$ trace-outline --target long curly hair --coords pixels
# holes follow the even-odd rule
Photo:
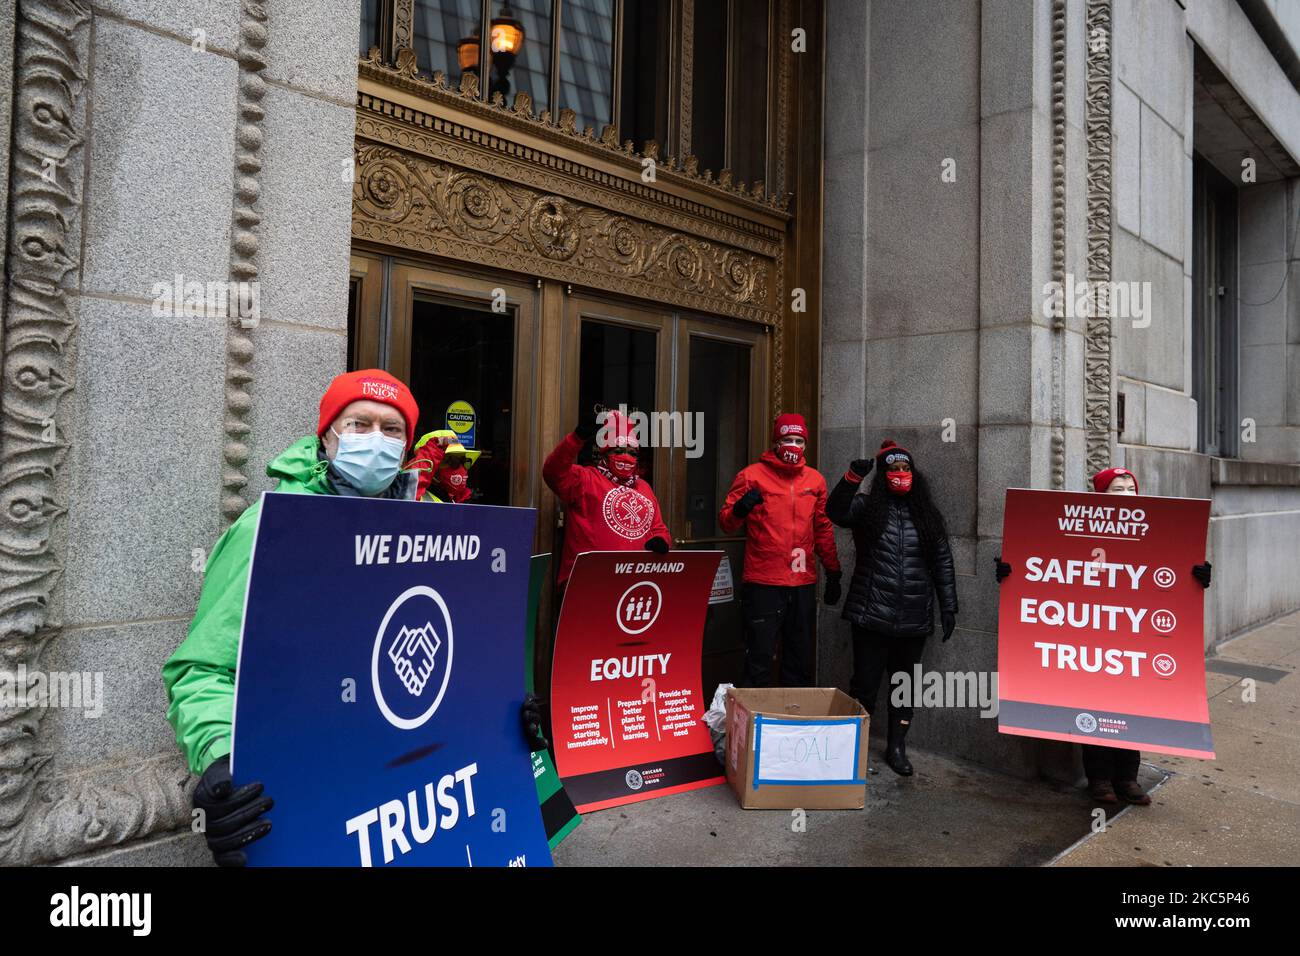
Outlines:
[[[910,491],[901,497],[909,512],[913,524],[917,531],[927,566],[933,572],[940,543],[948,537],[945,521],[942,514],[934,503],[926,478],[912,463],[912,485]],[[885,528],[891,499],[895,497],[888,487],[884,464],[877,461],[867,499],[867,506],[862,524],[854,530],[855,541],[861,552],[873,547]]]

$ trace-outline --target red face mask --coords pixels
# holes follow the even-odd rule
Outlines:
[[[607,455],[607,459],[610,469],[615,476],[621,478],[628,478],[634,476],[637,470],[638,459],[635,454],[620,452],[612,452]]]
[[[778,446],[777,453],[778,457],[784,462],[791,465],[798,465],[803,464],[805,456],[805,448],[791,444],[783,444]]]
[[[909,492],[912,485],[913,476],[911,472],[894,471],[896,472],[887,472],[886,477],[890,491],[893,493],[901,495]]]
[[[453,502],[460,503],[468,499],[471,495],[467,480],[467,470],[461,466],[454,468],[443,468],[437,474],[437,481],[440,487]]]

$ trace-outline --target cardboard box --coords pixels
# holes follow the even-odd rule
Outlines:
[[[835,688],[730,689],[727,698],[727,749],[725,767],[727,779],[745,809],[860,809],[864,807],[869,718],[859,702]]]

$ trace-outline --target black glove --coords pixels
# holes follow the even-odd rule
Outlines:
[[[585,413],[575,427],[573,433],[583,440],[584,443],[595,437],[597,430],[596,415],[593,413]]]
[[[851,461],[850,465],[850,469],[854,474],[864,478],[872,471],[874,464],[874,459],[860,459]]]
[[[837,604],[841,596],[841,572],[837,571],[826,571],[826,584],[824,594],[824,601],[826,605],[831,606]]]
[[[646,550],[659,554],[666,554],[669,550],[669,544],[664,538],[656,536],[651,538],[646,541],[644,546]]]
[[[543,733],[540,700],[536,695],[530,693],[526,695],[521,706],[521,719],[524,731],[525,739],[529,746],[531,752],[548,749],[549,744]]]
[[[763,501],[761,492],[756,488],[750,488],[737,502],[733,508],[733,514],[737,517],[743,519],[755,507]]]
[[[230,772],[230,757],[226,755],[213,762],[204,772],[193,794],[193,806],[203,811],[203,833],[218,866],[245,866],[247,861],[242,848],[265,836],[272,828],[272,821],[260,817],[273,807],[273,800],[263,795],[263,785],[258,781],[234,788]]]
[[[955,615],[947,611],[941,611],[941,621],[943,634],[942,641],[947,642],[950,638],[955,628]]]
[[[996,581],[1000,585],[1012,572],[1012,568],[1010,564],[1002,561],[1000,555],[994,557]]]
[[[1202,564],[1192,566],[1192,574],[1201,584],[1203,588],[1207,588],[1211,585],[1212,567],[1208,561]]]

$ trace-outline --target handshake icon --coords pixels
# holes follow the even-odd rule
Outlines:
[[[411,695],[420,696],[435,665],[435,658],[442,642],[430,622],[415,630],[404,625],[386,652],[393,664],[395,672]]]

